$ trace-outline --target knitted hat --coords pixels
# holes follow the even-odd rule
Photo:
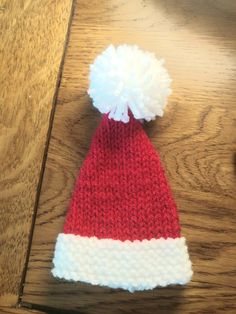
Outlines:
[[[157,115],[162,116],[167,97],[170,93],[170,79],[166,70],[163,66],[163,60],[157,60],[153,54],[141,51],[138,47],[123,45],[116,48],[111,45],[99,56],[95,60],[91,68],[89,93],[93,100],[94,105],[104,114],[93,138],[90,149],[81,169],[77,180],[64,227],[64,231],[58,235],[53,262],[54,266],[52,272],[54,276],[68,280],[87,282],[93,284],[126,289],[130,291],[151,289],[157,286],[166,286],[170,284],[186,284],[191,278],[192,273],[191,265],[184,237],[181,237],[177,210],[163,169],[159,157],[142,127],[140,119],[151,120]]]

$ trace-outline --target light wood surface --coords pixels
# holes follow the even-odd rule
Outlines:
[[[46,314],[49,312],[42,311],[38,311],[33,309],[29,309],[20,307],[16,306],[18,307],[0,307],[0,313],[3,314]]]
[[[234,167],[235,139],[234,121],[236,117],[235,96],[235,81],[236,64],[235,60],[236,40],[236,5],[234,1],[202,1],[100,0],[81,0],[76,2],[75,10],[59,93],[40,199],[27,273],[22,300],[27,303],[87,313],[193,313],[236,313],[235,244],[235,214],[236,196]],[[152,51],[166,59],[166,65],[173,79],[173,92],[164,117],[146,125],[147,133],[160,154],[177,203],[179,207],[183,235],[187,238],[194,271],[193,281],[186,287],[172,287],[150,291],[132,293],[79,283],[68,283],[54,279],[50,273],[55,242],[57,234],[62,231],[65,215],[77,173],[88,150],[91,138],[100,118],[99,113],[93,108],[87,95],[89,64],[109,43],[117,44],[121,43],[138,44],[141,48]]]
[[[15,305],[19,296],[21,279],[26,259],[26,254],[30,237],[30,231],[38,187],[49,126],[50,116],[53,106],[53,101],[56,88],[60,64],[63,54],[66,35],[71,9],[71,0],[50,1],[46,0],[0,0],[0,30],[1,34],[0,47],[0,160],[0,296],[0,305]]]

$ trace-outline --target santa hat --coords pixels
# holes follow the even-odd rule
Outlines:
[[[158,155],[143,129],[140,120],[153,120],[157,115],[162,116],[167,97],[170,93],[170,78],[167,71],[163,65],[163,60],[158,60],[153,54],[141,51],[137,46],[122,45],[117,47],[109,46],[102,54],[97,57],[91,66],[89,94],[93,100],[93,104],[103,113],[102,120],[94,135],[90,149],[80,171],[69,208],[63,232],[58,235],[53,262],[54,266],[52,272],[55,277],[63,278],[67,280],[78,281],[115,288],[122,288],[130,291],[151,289],[157,286],[166,286],[170,284],[186,284],[191,279],[192,271],[186,244],[185,238],[181,236],[177,210],[171,191]]]

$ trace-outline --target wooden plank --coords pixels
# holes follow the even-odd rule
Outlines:
[[[0,307],[0,313],[3,314],[45,314],[49,312],[40,311],[32,309],[30,309],[19,307]]]
[[[0,135],[0,209],[1,216],[0,223],[0,242],[1,246],[0,267],[0,305],[12,305],[17,303],[21,278],[25,262],[37,191],[50,121],[50,115],[53,108],[54,96],[57,85],[57,79],[60,65],[63,54],[66,35],[71,9],[72,0],[60,0],[56,1],[44,0],[0,0],[0,29],[1,33],[0,50],[0,74],[0,107],[1,112]]]
[[[235,248],[235,203],[234,152],[236,147],[233,124],[236,114],[234,103],[236,93],[235,89],[236,7],[233,2],[226,1],[133,1],[112,0],[90,1],[83,0],[77,2],[62,77],[40,200],[26,279],[24,287],[23,302],[88,313],[172,313],[235,313],[236,308],[235,277],[236,255]],[[89,64],[109,43],[119,44],[124,42],[138,45],[165,58],[168,69],[173,79],[173,94],[170,99],[164,118],[146,125],[147,132],[161,156],[179,208],[183,233],[187,238],[194,270],[193,281],[186,287],[172,287],[150,291],[132,293],[79,283],[69,283],[54,279],[50,273],[56,236],[62,229],[66,211],[77,173],[88,150],[92,135],[100,119],[99,113],[93,108],[87,95]]]

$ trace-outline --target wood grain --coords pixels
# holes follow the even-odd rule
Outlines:
[[[1,34],[0,49],[0,109],[1,113],[0,130],[0,249],[0,305],[12,305],[17,303],[21,278],[25,262],[35,201],[40,175],[52,108],[53,104],[60,64],[63,54],[66,35],[71,9],[72,0],[60,0],[56,1],[42,0],[0,0],[0,30]]]
[[[32,309],[23,308],[19,307],[0,307],[0,313],[3,314],[45,314],[49,312],[47,312],[34,310]]]
[[[235,60],[236,40],[236,6],[234,1],[167,1],[81,0],[76,3],[69,44],[65,61],[44,177],[27,274],[24,287],[23,302],[84,313],[193,313],[236,313],[236,258],[235,245],[236,199],[234,159],[236,146],[234,126],[236,116],[235,97],[235,81],[236,64]],[[145,292],[132,293],[79,283],[68,283],[54,279],[50,273],[56,236],[62,229],[66,211],[77,173],[88,150],[92,135],[100,119],[99,113],[93,108],[87,95],[89,64],[109,43],[119,44],[124,42],[138,45],[144,49],[152,51],[166,59],[166,65],[173,79],[173,92],[164,117],[146,125],[147,132],[161,156],[179,208],[183,234],[187,237],[194,270],[193,281],[186,287],[172,287]]]

